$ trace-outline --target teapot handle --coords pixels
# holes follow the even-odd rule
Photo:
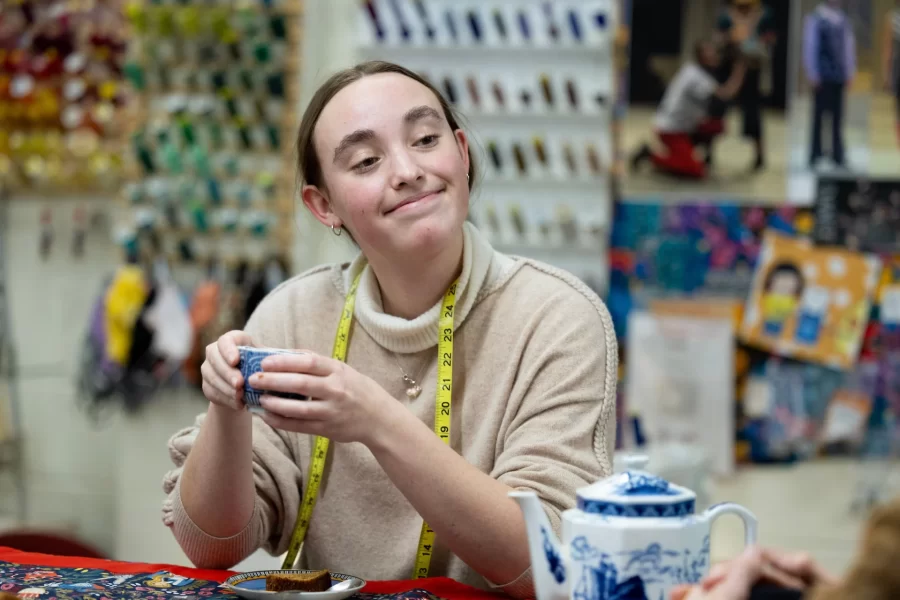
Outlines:
[[[758,539],[758,521],[755,515],[744,507],[734,503],[721,503],[711,507],[703,514],[711,529],[713,522],[720,517],[729,514],[737,515],[743,521],[745,534],[745,546],[751,546],[756,544]]]

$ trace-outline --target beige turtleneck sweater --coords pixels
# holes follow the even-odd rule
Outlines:
[[[610,474],[615,428],[616,341],[609,314],[599,298],[574,276],[532,260],[506,257],[494,251],[473,225],[467,223],[455,318],[452,447],[470,463],[510,487],[538,492],[554,528],[559,532],[561,511],[574,506],[575,490]],[[384,313],[376,278],[361,256],[349,265],[323,266],[288,280],[264,299],[245,327],[256,346],[303,348],[329,355],[350,280],[362,269],[347,363],[376,381],[426,423],[433,426],[439,303],[416,319],[407,320]],[[404,496],[395,488],[366,447],[360,444],[333,444],[319,498],[300,559],[302,568],[325,568],[374,580],[409,579],[412,573],[422,520]],[[254,476],[258,494],[251,521],[241,533],[226,539],[211,537],[196,526],[180,501],[179,484],[184,462],[204,421],[202,414],[194,425],[176,433],[170,441],[170,453],[176,468],[165,476],[164,518],[189,558],[200,567],[230,568],[261,547],[277,556],[287,551],[302,496],[304,470],[309,463],[312,437],[271,429],[260,418],[253,418]],[[534,593],[529,570],[513,582],[488,582],[442,546],[438,537],[430,573],[488,589],[496,586],[513,597],[529,597]],[[423,392],[412,401],[406,396],[400,368],[422,383]]]

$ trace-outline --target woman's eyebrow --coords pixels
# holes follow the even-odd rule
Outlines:
[[[441,120],[441,116],[438,111],[432,107],[425,105],[411,108],[404,116],[404,122],[408,124],[414,124],[421,120],[430,118],[438,120]]]
[[[337,163],[345,152],[355,145],[372,140],[377,136],[372,129],[360,129],[349,134],[344,137],[335,149],[333,162]],[[432,119],[441,120],[441,114],[431,106],[423,105],[411,109],[405,114],[403,119],[406,124],[413,124],[424,119]]]
[[[374,131],[370,129],[359,129],[345,136],[338,145],[335,150],[334,155],[333,162],[337,163],[343,154],[353,146],[373,139],[377,136]]]

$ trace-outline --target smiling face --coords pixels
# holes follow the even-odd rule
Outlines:
[[[399,73],[380,73],[362,77],[337,92],[322,110],[313,133],[313,144],[321,171],[320,184],[304,186],[303,199],[315,216],[326,225],[344,226],[370,260],[374,255],[404,258],[412,255],[423,258],[437,254],[459,235],[468,210],[469,192],[467,177],[469,166],[467,138],[461,130],[453,130],[436,95],[424,85]]]

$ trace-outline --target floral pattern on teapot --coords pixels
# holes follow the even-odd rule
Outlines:
[[[650,600],[646,594],[645,585],[663,581],[670,583],[695,583],[701,580],[709,567],[710,555],[709,537],[707,536],[699,553],[693,554],[687,550],[680,552],[665,549],[659,544],[654,543],[641,550],[620,552],[618,560],[591,545],[585,537],[581,536],[572,541],[572,558],[583,565],[582,572],[575,585],[573,596],[574,600]],[[620,575],[617,563],[624,566]]]
[[[682,517],[695,514],[695,498],[691,495],[680,501],[673,501],[672,497],[684,495],[683,491],[678,490],[663,478],[641,472],[625,472],[620,475],[622,481],[610,489],[612,496],[597,499],[578,497],[578,508],[586,513],[615,517],[640,517],[649,518]],[[664,502],[631,503],[623,504],[617,498],[642,496],[670,498]]]

